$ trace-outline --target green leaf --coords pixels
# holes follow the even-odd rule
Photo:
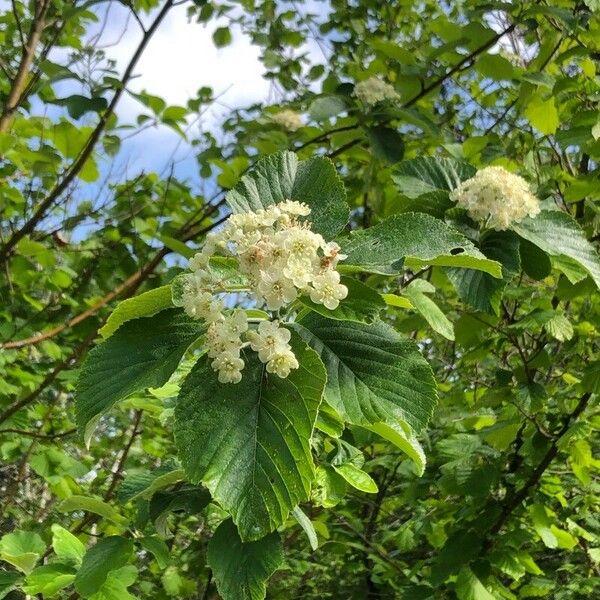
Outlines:
[[[563,342],[572,339],[574,333],[573,326],[569,320],[562,314],[555,314],[545,323],[544,327],[548,333],[550,335],[559,341]]]
[[[535,280],[541,280],[547,277],[551,273],[552,265],[549,257],[545,252],[527,240],[521,239],[519,248],[521,264],[524,272],[530,277]]]
[[[392,164],[399,162],[403,158],[405,147],[401,135],[394,129],[382,126],[372,127],[367,130],[368,136],[373,154],[378,158],[382,159],[385,163]]]
[[[308,496],[314,471],[310,449],[310,440],[325,379],[324,371],[313,351],[297,342],[292,346],[302,369],[321,370],[320,378],[299,369],[285,380],[267,372],[255,353],[246,353],[243,377],[239,384],[220,384],[207,356],[200,359],[182,385],[175,412],[175,441],[185,470],[192,483],[202,482],[211,492],[214,499],[230,512],[243,540],[259,539],[283,523],[291,510]]]
[[[46,550],[46,546],[42,539],[37,533],[26,531],[18,530],[3,536],[0,540],[0,559],[12,565],[24,573],[27,574],[31,572],[37,562]]]
[[[385,272],[403,258],[408,265],[416,267],[426,265],[462,267],[485,271],[495,277],[501,277],[501,264],[489,259],[476,248],[472,242],[440,220],[422,213],[405,213],[393,216],[370,228],[353,232],[346,238],[340,240],[343,252],[349,256],[340,270],[362,269],[374,272]]]
[[[598,287],[600,287],[600,257],[595,249],[586,238],[584,233],[575,221],[565,212],[553,211],[541,211],[535,218],[528,217],[517,223],[513,224],[512,229],[519,235],[553,257],[564,258],[574,262],[585,270],[592,278]]]
[[[429,298],[426,294],[435,292],[435,287],[423,280],[417,279],[410,283],[407,287],[402,290],[403,294],[408,298],[413,306],[426,320],[432,329],[447,339],[454,340],[454,331],[452,323],[434,301]]]
[[[25,583],[22,588],[25,593],[32,595],[39,594],[43,594],[44,598],[49,598],[53,596],[62,589],[72,584],[75,578],[75,573],[72,567],[56,563],[36,567],[26,578]]]
[[[232,520],[227,520],[218,527],[208,545],[207,552],[207,562],[213,572],[218,592],[224,600],[262,600],[266,594],[266,582],[283,562],[283,546],[279,534],[274,532],[256,541],[244,542],[240,537]]]
[[[72,562],[78,565],[80,564],[85,553],[85,546],[77,537],[64,528],[57,524],[53,524],[51,528],[53,534],[52,545],[56,556],[61,559]]]
[[[140,499],[150,499],[157,491],[170,486],[185,479],[185,472],[181,469],[167,466],[161,471],[145,472],[138,475],[126,478],[119,491],[119,499],[123,502],[134,501]]]
[[[133,554],[133,541],[119,536],[110,536],[101,539],[87,551],[83,559],[81,567],[77,573],[74,583],[76,591],[84,598],[88,598],[100,590],[110,572],[119,569],[127,564]]]
[[[121,525],[125,523],[126,519],[120,514],[116,508],[104,501],[94,497],[78,495],[72,495],[62,501],[58,508],[59,511],[64,513],[78,511],[85,511],[97,514],[115,523]]]
[[[217,48],[222,48],[228,45],[232,42],[232,36],[231,31],[229,27],[218,27],[214,32],[212,38],[214,43]]]
[[[475,66],[478,72],[485,77],[498,81],[505,80],[509,80],[515,78],[515,67],[505,58],[499,54],[483,54],[477,61]]]
[[[393,329],[380,321],[369,325],[327,319],[311,313],[294,326],[307,343],[319,353],[327,369],[327,382],[324,399],[351,424],[369,426],[384,422],[393,428],[404,421],[416,432],[421,431],[427,423],[436,404],[435,384],[431,369],[412,341],[402,337]]]
[[[315,99],[310,105],[309,110],[309,114],[312,120],[320,122],[324,121],[341,113],[346,111],[346,105],[344,99],[339,96],[325,96]]]
[[[371,288],[353,278],[343,277],[340,282],[348,287],[348,295],[346,299],[342,301],[336,309],[332,310],[327,309],[324,305],[314,303],[308,296],[302,296],[298,299],[302,304],[314,311],[328,318],[339,320],[362,322],[371,322],[377,317],[386,304],[380,294]]]
[[[105,98],[101,97],[96,97],[90,98],[80,95],[75,94],[68,97],[52,100],[51,103],[66,107],[69,114],[73,119],[78,119],[88,112],[93,112],[100,113],[104,111],[108,104]]]
[[[492,278],[489,274],[470,269],[449,269],[447,273],[450,280],[453,284],[462,300],[477,310],[492,314],[498,314],[503,291],[510,280],[520,269],[519,238],[511,231],[488,231],[482,236],[480,247],[485,256],[502,264],[503,272],[503,279]]]
[[[127,588],[132,585],[136,581],[138,573],[136,568],[132,565],[126,565],[124,567],[110,571],[107,576],[105,581],[97,592],[90,596],[90,600],[138,600],[128,592]]]
[[[391,177],[402,194],[410,198],[416,198],[422,195],[442,191],[449,192],[456,188],[461,182],[474,176],[477,170],[467,163],[453,159],[437,157],[423,157],[404,161],[398,165]]]
[[[362,425],[362,427],[379,435],[383,438],[389,441],[402,450],[413,462],[417,470],[417,475],[422,476],[424,472],[426,464],[426,457],[422,447],[411,428],[405,423],[401,422],[397,424],[389,424],[381,422],[370,425]]]
[[[160,241],[168,248],[174,252],[188,259],[192,258],[196,253],[197,251],[190,247],[182,241],[176,239],[167,235],[162,234],[157,236]]]
[[[553,95],[545,100],[540,94],[535,94],[529,101],[523,115],[528,119],[532,126],[536,128],[539,132],[545,135],[551,135],[555,134],[560,122],[558,113]]]
[[[20,581],[22,577],[18,572],[14,571],[6,571],[0,570],[0,600],[4,599],[17,585]]]
[[[154,556],[160,569],[165,569],[171,562],[170,551],[164,540],[157,536],[150,536],[148,537],[144,537],[139,540],[140,545],[146,550],[152,553]]]
[[[468,566],[464,566],[460,571],[456,580],[455,587],[457,597],[461,600],[496,600],[496,596],[490,593],[484,586],[479,579]]]
[[[99,417],[116,403],[134,392],[150,387],[159,387],[166,383],[176,368],[186,350],[203,333],[204,325],[187,317],[180,309],[168,309],[150,317],[141,318],[126,322],[107,340],[89,353],[81,369],[76,391],[76,411],[78,428],[88,442]]]
[[[173,305],[171,297],[171,285],[165,285],[120,302],[111,314],[103,327],[99,329],[98,333],[105,339],[111,336],[124,322],[141,317],[149,317]]]
[[[313,551],[318,548],[318,541],[317,534],[312,523],[306,514],[298,506],[293,509],[292,513],[294,517],[306,534],[309,541],[310,546]]]
[[[322,157],[317,157],[300,162],[293,152],[282,152],[260,159],[249,174],[245,175],[234,189],[229,191],[226,198],[234,213],[255,211],[286,200],[304,201],[311,209],[311,213],[306,219],[312,223],[312,229],[327,239],[334,237],[347,223],[349,216],[349,207],[346,202],[346,196],[343,184],[330,160]]]
[[[365,472],[351,463],[347,462],[339,465],[332,464],[333,469],[346,481],[353,487],[361,491],[368,493],[377,493],[378,489],[377,485],[373,479]]]
[[[586,367],[581,383],[581,385],[584,391],[596,394],[600,394],[600,361],[594,362]]]

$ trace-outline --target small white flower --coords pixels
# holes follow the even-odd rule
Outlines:
[[[291,256],[283,270],[284,276],[293,282],[294,286],[300,289],[305,289],[314,277],[315,267],[319,267],[319,262],[310,261],[310,258],[298,258]]]
[[[501,230],[509,228],[512,223],[517,222],[528,216],[533,217],[539,213],[540,209],[538,200],[531,192],[527,183],[522,177],[512,174],[502,167],[496,166],[491,166],[478,171],[475,176],[463,182],[450,194],[450,198],[467,211],[470,217],[477,221],[484,221],[490,228]]]
[[[307,204],[295,201],[288,200],[283,202],[279,203],[278,208],[279,206],[280,211],[294,216],[306,216],[310,214],[311,210]]]
[[[289,375],[291,370],[299,368],[299,364],[294,354],[291,350],[283,350],[285,351],[278,352],[273,355],[267,364],[266,369],[269,373],[275,373],[281,378],[287,378]]]
[[[371,77],[356,84],[354,89],[354,93],[364,104],[373,105],[386,100],[397,100],[399,97],[393,86],[375,77]]]
[[[278,321],[271,322],[269,321],[262,321],[258,327],[258,331],[252,331],[248,332],[247,336],[254,351],[258,352],[259,358],[263,363],[268,362],[275,354],[283,352],[290,349],[288,343],[291,337],[290,331],[284,328],[280,327]]]
[[[215,371],[218,371],[218,380],[222,383],[239,383],[242,378],[241,372],[245,365],[244,361],[234,351],[226,351],[219,354],[212,362],[212,366]]]
[[[310,292],[310,297],[312,301],[318,304],[322,304],[330,310],[336,309],[339,305],[339,301],[347,297],[348,293],[348,288],[340,283],[340,277],[338,271],[328,271],[315,277],[312,283],[313,288]]]
[[[347,258],[347,255],[340,252],[341,248],[337,243],[333,242],[328,242],[323,246],[324,262],[328,267],[335,268],[338,262]]]
[[[297,295],[297,291],[292,281],[276,272],[263,272],[261,281],[258,286],[258,291],[266,303],[268,310],[278,310],[285,305],[290,303],[296,299]]]

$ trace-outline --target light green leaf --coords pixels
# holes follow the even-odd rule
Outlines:
[[[467,163],[450,158],[434,157],[422,157],[401,162],[394,171],[392,178],[401,194],[410,198],[416,198],[425,194],[442,191],[447,192],[452,191],[463,181],[475,175],[476,169]]]
[[[409,299],[395,294],[387,293],[389,294],[382,294],[383,299],[387,305],[399,308],[410,309],[414,308]]]
[[[457,597],[461,600],[496,600],[496,597],[488,591],[475,574],[468,566],[461,567],[461,569],[456,580],[455,588]]]
[[[105,581],[96,593],[90,596],[90,600],[138,600],[128,592],[127,588],[135,583],[138,573],[136,568],[132,565],[127,565],[118,569],[110,571],[107,576]]]
[[[410,283],[407,287],[403,289],[403,293],[410,301],[414,307],[425,319],[432,329],[447,339],[454,340],[454,331],[452,322],[446,316],[436,303],[427,296],[425,291],[421,289],[420,283],[427,283],[417,279]],[[436,290],[431,285],[432,289],[428,293]]]
[[[45,551],[46,546],[42,539],[37,533],[19,530],[4,535],[0,540],[0,559],[12,565],[24,573],[27,574],[31,572],[37,562]]]
[[[536,128],[539,132],[545,135],[554,135],[560,123],[559,117],[554,98],[552,96],[545,100],[541,95],[535,94],[530,100],[524,112],[525,117],[528,119],[532,126]]]
[[[107,340],[89,353],[81,369],[76,391],[76,410],[78,427],[87,442],[90,438],[93,430],[98,418],[116,403],[136,391],[151,387],[159,387],[166,383],[176,368],[186,350],[203,333],[204,325],[189,318],[180,309],[167,309],[153,316],[126,322]]]
[[[309,112],[310,117],[315,121],[324,121],[341,113],[346,111],[346,105],[343,98],[339,96],[324,96],[315,99],[310,105]]]
[[[386,305],[380,294],[373,289],[353,278],[345,277],[340,281],[348,287],[348,295],[335,310],[328,310],[324,305],[312,302],[310,298],[302,295],[299,299],[301,303],[313,311],[331,319],[361,322],[372,322]]]
[[[311,208],[311,213],[306,219],[312,223],[312,229],[327,239],[334,237],[347,223],[349,216],[349,207],[346,202],[346,196],[343,184],[330,160],[323,157],[317,157],[300,162],[293,152],[282,152],[260,159],[249,174],[245,175],[234,189],[229,191],[226,197],[228,203],[235,213],[255,211],[286,200],[302,201]]]
[[[377,493],[378,489],[376,482],[365,472],[350,462],[346,462],[339,465],[332,464],[333,469],[346,481],[353,487],[361,491],[368,493]]]
[[[72,495],[67,498],[59,505],[58,510],[65,513],[69,512],[80,511],[90,512],[101,516],[112,521],[117,524],[122,525],[126,523],[126,519],[120,514],[116,508],[104,501],[94,497],[78,495]]]
[[[572,339],[574,332],[573,326],[569,320],[562,314],[555,314],[545,323],[544,327],[548,333],[550,335],[559,341],[563,342]]]
[[[174,252],[185,258],[190,259],[196,254],[197,250],[195,250],[186,245],[185,242],[181,241],[169,236],[163,234],[156,237],[168,248]]]
[[[413,462],[417,470],[418,475],[422,476],[424,472],[426,464],[426,457],[422,447],[411,428],[405,422],[400,422],[397,424],[390,424],[381,422],[370,425],[363,425],[362,427],[379,435],[392,443],[402,450]]]
[[[308,497],[314,472],[310,448],[310,440],[325,380],[323,367],[312,350],[295,343],[293,348],[302,369],[321,369],[321,378],[313,377],[311,373],[296,371],[285,380],[267,372],[255,353],[244,354],[245,366],[240,384],[220,384],[207,356],[200,359],[182,385],[175,412],[175,440],[183,466],[192,483],[204,483],[216,501],[230,512],[243,540],[255,540],[267,534],[283,523],[292,509]]]
[[[74,583],[76,591],[84,598],[89,598],[101,589],[110,572],[119,569],[127,564],[133,554],[133,541],[119,536],[110,536],[101,539],[87,551],[83,559],[81,567],[77,573]]]
[[[294,326],[300,334],[320,355],[327,369],[328,376],[324,399],[350,423],[367,426],[385,423],[394,429],[403,421],[416,433],[424,428],[434,409],[436,402],[435,384],[431,370],[413,342],[402,337],[389,326],[379,322],[369,325],[331,320],[312,314]],[[386,436],[390,441],[395,442],[394,436]],[[401,449],[406,449],[406,443],[403,439]]]
[[[537,246],[548,254],[553,257],[565,258],[575,262],[590,275],[598,287],[600,287],[600,257],[595,249],[586,238],[584,233],[575,221],[567,214],[561,211],[542,211],[534,218],[527,217],[520,222],[513,224],[512,229],[523,238]]]
[[[58,591],[72,584],[76,576],[72,567],[58,563],[43,565],[36,568],[26,577],[25,584],[21,587],[25,593],[32,595],[39,594],[43,594],[44,598],[49,598],[55,596]]]
[[[51,528],[53,534],[52,545],[55,553],[58,558],[72,562],[78,565],[80,564],[85,553],[85,546],[77,537],[64,528],[57,524],[53,524]]]
[[[298,523],[302,528],[306,534],[309,541],[310,546],[313,551],[318,548],[318,539],[317,534],[312,523],[306,514],[298,506],[293,509],[292,513],[294,517]]]
[[[264,600],[266,593],[266,582],[283,562],[283,548],[279,534],[274,532],[256,541],[244,542],[240,537],[232,520],[227,520],[218,527],[208,545],[207,554],[207,562],[213,572],[218,591],[224,600]]]
[[[376,272],[384,272],[391,267],[397,270],[396,265],[403,258],[406,264],[416,267],[427,265],[463,267],[485,271],[496,277],[501,277],[501,264],[489,259],[476,248],[472,242],[440,220],[422,213],[405,213],[391,217],[368,229],[352,232],[349,237],[341,239],[342,251],[349,256],[340,270],[348,270],[348,264],[360,269]]]
[[[163,310],[172,306],[171,293],[171,285],[166,285],[143,293],[137,296],[125,300],[118,304],[114,311],[111,314],[103,327],[99,329],[98,333],[105,339],[109,337],[125,322],[136,318],[151,316]]]

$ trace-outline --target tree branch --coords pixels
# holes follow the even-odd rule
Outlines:
[[[32,232],[39,221],[45,217],[47,211],[75,179],[91,155],[110,118],[113,114],[127,84],[133,75],[133,71],[151,38],[173,5],[173,0],[168,0],[142,38],[127,67],[121,80],[120,84],[107,108],[76,159],[72,163],[62,178],[48,194],[35,210],[33,214],[20,229],[16,231],[0,249],[0,261],[5,260],[19,241],[26,235]]]

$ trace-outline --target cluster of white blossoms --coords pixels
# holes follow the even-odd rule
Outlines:
[[[479,170],[475,176],[463,182],[450,194],[450,198],[467,211],[474,220],[485,222],[486,226],[498,230],[505,230],[513,223],[519,221],[527,216],[533,217],[540,212],[539,201],[531,192],[528,184],[522,177],[513,174],[499,166],[491,166]]]
[[[393,86],[375,77],[371,77],[356,84],[354,89],[354,93],[359,100],[368,105],[373,105],[386,100],[397,100],[399,97]]]
[[[272,116],[272,120],[279,125],[290,131],[295,131],[304,126],[304,124],[301,115],[297,112],[290,109],[286,109],[277,113]]]
[[[277,311],[293,302],[301,294],[307,294],[313,301],[333,311],[348,294],[348,288],[340,283],[340,276],[335,266],[345,258],[336,242],[325,242],[322,236],[311,231],[309,223],[300,219],[310,214],[310,208],[302,203],[288,200],[259,211],[233,215],[228,218],[222,230],[208,235],[203,249],[190,260],[190,267],[193,273],[186,278],[182,292],[181,304],[188,315],[208,322],[207,340],[208,354],[213,360],[212,365],[219,375],[219,381],[236,383],[241,380],[244,361],[241,355],[242,349],[249,346],[256,352],[268,371],[284,378],[299,365],[289,343],[291,333],[276,320],[260,322],[256,330],[250,328],[247,314],[242,308],[225,315],[223,301],[217,296],[226,290],[226,284],[211,270],[210,259],[217,255],[235,257],[241,272],[247,277],[249,290],[257,304],[271,311]]]

